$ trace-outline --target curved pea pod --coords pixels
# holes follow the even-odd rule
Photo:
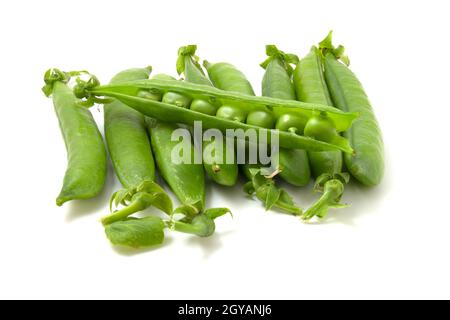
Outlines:
[[[126,188],[130,188],[135,187],[144,180],[154,181],[155,177],[155,166],[150,144],[146,128],[145,119],[142,114],[116,100],[108,104],[104,104],[104,118],[105,136],[110,156],[117,176],[122,185]],[[123,71],[114,76],[110,83],[119,83],[125,81],[144,79],[148,78],[151,70],[150,68],[137,68]]]
[[[234,154],[234,147],[230,147],[222,141],[218,141],[214,140],[203,142],[203,165],[206,172],[212,180],[219,184],[227,186],[232,186],[236,184],[238,175],[238,167],[236,161],[227,164],[226,158],[227,154]],[[212,84],[208,78],[204,73],[198,61],[198,58],[195,54],[196,46],[194,45],[179,47],[177,65],[177,70],[178,74],[184,74],[185,81],[203,85],[212,86]],[[211,115],[216,115],[218,106],[206,100],[201,100],[197,99],[192,101],[190,109],[192,110]]]
[[[223,62],[215,63],[211,63],[205,60],[203,64],[207,71],[210,79],[215,87],[227,91],[231,92],[242,93],[253,96],[255,95],[254,91],[250,83],[242,72],[233,65],[228,63]]]
[[[333,105],[324,77],[322,60],[319,49],[313,46],[307,56],[300,60],[293,73],[293,80],[298,100],[310,103],[315,103],[332,106]],[[339,151],[327,151],[323,152],[308,152],[309,161],[313,174],[316,178],[325,173],[339,173],[342,169],[342,153]]]
[[[269,45],[265,47],[268,58],[260,65],[266,70],[262,82],[262,95],[270,97],[288,100],[295,100],[295,90],[291,79],[292,71],[291,63],[297,63],[298,57],[292,54],[287,54],[279,50],[273,45]],[[306,151],[301,149],[280,149],[278,156],[278,165],[281,171],[279,174],[282,179],[291,184],[297,186],[303,186],[309,183],[311,177],[308,157]]]
[[[353,177],[363,184],[369,186],[375,186],[381,182],[384,172],[384,147],[381,132],[370,102],[360,82],[353,72],[348,67],[348,58],[343,55],[344,48],[341,46],[334,48],[331,42],[332,32],[319,44],[324,56],[324,61],[325,79],[335,106],[344,111],[359,113],[359,117],[348,131],[344,132],[344,136],[350,141],[351,145],[354,150],[354,154],[344,154],[344,160],[347,168]]]
[[[172,141],[172,133],[179,128],[176,124],[159,121],[147,120],[147,127],[150,134],[152,147],[158,168],[162,176],[179,200],[186,205],[195,206],[199,212],[203,210],[205,203],[205,192],[204,171],[202,165],[194,163],[194,159],[196,150],[193,146],[191,141],[188,142],[189,160],[185,163],[175,163],[172,158],[172,154],[178,150],[177,145],[179,146],[180,141]]]
[[[105,226],[124,219],[133,214],[152,206],[156,207],[169,215],[173,212],[173,207],[171,199],[159,185],[155,183],[155,165],[148,136],[144,115],[116,100],[104,105],[105,113],[105,134],[110,155],[117,176],[124,187],[124,189],[118,191],[113,194],[110,201],[110,208],[111,214],[102,218],[102,222]],[[135,68],[122,71],[113,77],[110,83],[119,83],[125,81],[149,78],[151,67],[145,68]],[[113,211],[113,203],[115,208],[122,206],[120,209]],[[136,220],[129,224],[137,225]],[[158,97],[146,97],[158,99]]]
[[[68,158],[68,162],[61,191],[56,200],[56,204],[59,206],[68,201],[76,199],[87,199],[96,196],[102,189],[105,183],[106,171],[106,152],[102,137],[92,116],[89,110],[79,105],[79,101],[74,95],[72,89],[68,87],[67,83],[70,78],[70,74],[62,72],[56,69],[51,69],[46,72],[44,80],[46,84],[43,89],[44,93],[48,96],[52,96],[55,111],[59,121],[61,132],[65,142]]]

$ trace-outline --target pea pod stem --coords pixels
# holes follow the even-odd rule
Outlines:
[[[142,195],[144,196],[139,196],[129,204],[125,207],[106,216],[101,219],[102,224],[105,225],[111,224],[111,223],[122,220],[134,213],[144,210],[150,206],[155,197],[156,196],[150,195]]]
[[[296,101],[288,101],[276,98],[252,96],[235,92],[229,92],[205,85],[195,84],[187,82],[172,80],[149,79],[147,80],[139,80],[93,87],[86,90],[96,96],[100,95],[108,96],[112,93],[136,94],[141,90],[148,90],[161,93],[170,92],[175,92],[194,99],[203,99],[208,101],[219,102],[223,105],[233,105],[241,107],[248,111],[258,110],[268,110],[274,113],[277,117],[288,112],[295,113],[308,118],[313,116],[320,112],[326,112],[336,125],[336,131],[341,132],[347,130],[358,115],[357,113],[344,112],[332,107],[316,104],[312,104]]]
[[[339,203],[344,191],[345,185],[349,180],[349,175],[346,173],[339,173],[335,174],[324,174],[317,178],[314,190],[322,193],[321,197],[309,208],[307,209],[301,217],[303,221],[308,221],[315,217],[322,219],[326,217],[330,208],[341,208],[346,207],[349,205]]]

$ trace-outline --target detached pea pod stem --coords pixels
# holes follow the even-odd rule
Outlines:
[[[320,43],[319,48],[323,55],[325,75],[325,79],[335,106],[340,109],[347,112],[358,112],[360,116],[349,130],[344,132],[344,136],[349,140],[355,153],[344,155],[344,160],[347,168],[353,177],[363,184],[369,186],[374,186],[380,183],[382,179],[384,171],[384,149],[381,131],[368,98],[361,84],[355,75],[348,67],[349,61],[348,57],[344,55],[344,47],[339,45],[336,49],[332,44],[332,32]]]
[[[102,137],[92,116],[89,110],[79,105],[79,101],[67,84],[71,76],[80,74],[80,72],[64,73],[57,69],[51,69],[46,72],[44,79],[46,84],[43,88],[44,93],[48,96],[52,96],[55,111],[58,118],[61,130],[67,150],[68,162],[62,189],[56,200],[56,204],[59,206],[68,201],[76,199],[85,199],[94,197],[101,191],[104,185],[106,174],[106,152]]]
[[[317,217],[322,219],[326,217],[329,208],[343,208],[349,205],[339,203],[344,191],[344,186],[349,180],[349,175],[346,173],[338,173],[336,174],[324,174],[319,177],[316,181],[314,189],[317,192],[321,192],[322,194],[318,201],[317,201],[309,208],[305,212],[302,216],[303,221],[307,221],[314,217]]]

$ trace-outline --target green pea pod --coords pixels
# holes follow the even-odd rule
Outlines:
[[[100,133],[90,111],[78,104],[78,100],[67,84],[70,78],[70,74],[64,73],[56,69],[51,69],[46,72],[44,80],[46,84],[43,89],[44,93],[48,96],[52,96],[55,111],[58,118],[61,130],[66,146],[68,158],[68,163],[65,175],[62,189],[56,200],[56,204],[59,206],[68,201],[76,199],[87,199],[96,196],[102,189],[105,183],[106,171],[106,153],[104,144]]]
[[[102,224],[107,225],[122,220],[134,213],[141,211],[151,206],[156,207],[168,214],[172,214],[173,208],[171,199],[160,186],[155,183],[155,166],[146,127],[144,115],[116,100],[104,106],[105,117],[104,122],[106,139],[109,152],[116,174],[125,189],[116,192],[112,195],[110,203],[111,212],[113,203],[116,208],[121,204],[123,207],[102,218]],[[121,72],[114,76],[110,83],[119,83],[125,81],[149,78],[151,67],[129,69]],[[139,223],[133,220],[133,224]]]
[[[241,166],[245,176],[249,181],[244,185],[244,190],[247,194],[251,195],[255,194],[258,199],[264,204],[266,211],[274,207],[296,215],[301,213],[301,209],[294,204],[291,197],[284,190],[277,187],[271,176],[267,177],[261,174],[262,169],[260,165],[254,165],[246,164]],[[206,62],[204,64],[207,70],[208,74],[214,85],[223,90],[227,91],[229,90],[249,95],[254,95],[253,88],[243,73],[232,65],[228,63],[217,63],[213,64]],[[265,123],[270,122],[265,118],[260,115],[256,115],[258,119]]]
[[[349,61],[347,57],[343,55],[344,48],[340,46],[336,48],[331,44],[332,32],[320,43],[320,49],[324,57],[324,61],[325,79],[335,106],[340,109],[347,112],[358,112],[360,116],[349,130],[344,132],[344,136],[350,141],[351,145],[354,150],[354,154],[345,154],[344,159],[346,166],[354,178],[363,184],[369,186],[374,186],[380,183],[382,179],[384,171],[384,149],[381,131],[368,98],[361,84],[356,76],[348,67]]]
[[[203,164],[206,172],[212,180],[219,184],[227,186],[232,186],[236,184],[238,175],[238,167],[236,162],[232,163],[226,163],[226,155],[229,153],[234,153],[234,150],[229,150],[226,143],[219,143],[213,140],[213,141],[203,143]],[[180,74],[184,73],[185,81],[203,85],[212,86],[212,84],[208,78],[204,73],[198,62],[198,58],[195,54],[196,49],[196,45],[188,45],[180,48],[178,52],[177,71]],[[216,114],[217,107],[205,100],[193,100],[194,107],[201,112],[204,110],[215,110],[212,112],[207,111],[209,115],[210,113]],[[201,103],[202,110],[198,107]],[[211,152],[204,152],[209,150]]]
[[[336,199],[341,197],[344,191],[344,185],[348,182],[344,179],[343,181],[332,181],[334,176],[339,174],[342,170],[342,153],[339,151],[328,151],[324,152],[308,152],[310,162],[316,181],[315,192],[323,192],[323,188],[318,188],[317,186],[323,186],[323,179],[331,180],[327,184],[327,190],[305,213],[301,218],[306,221],[316,216],[324,218],[327,213],[329,208],[338,208]],[[329,93],[324,77],[320,52],[316,47],[312,47],[308,55],[299,62],[294,72],[294,82],[298,99],[306,102],[327,104],[333,106]],[[328,130],[322,129],[322,135]],[[329,127],[325,122],[324,126]],[[335,135],[334,131],[331,135]],[[316,119],[320,122],[322,120]]]
[[[233,92],[246,94],[251,96],[255,95],[254,91],[250,83],[244,74],[233,65],[228,63],[222,62],[213,64],[205,60],[203,64],[207,71],[210,79],[215,87],[229,92]]]
[[[266,70],[262,82],[262,95],[265,96],[289,100],[295,100],[295,90],[291,78],[292,72],[292,68],[290,64],[298,62],[298,57],[292,54],[287,54],[279,50],[273,45],[269,45],[265,47],[268,58],[260,65]],[[307,154],[305,150],[299,149],[280,149],[278,157],[278,165],[281,171],[279,175],[282,179],[291,184],[297,186],[303,186],[309,183],[311,174]]]
[[[174,163],[172,160],[172,151],[180,142],[171,140],[173,131],[180,127],[176,124],[158,121],[147,121],[147,126],[150,134],[152,147],[158,168],[162,176],[182,204],[194,206],[199,213],[204,209],[205,201],[205,187],[203,166],[200,164],[195,164],[193,160],[188,163]],[[194,157],[196,150],[191,143],[190,148],[191,157]]]
[[[333,106],[324,77],[323,70],[323,66],[320,53],[316,47],[312,47],[308,55],[302,59],[297,65],[293,73],[294,84],[298,100],[311,103],[315,103]],[[308,152],[311,168],[313,173],[316,178],[325,173],[339,173],[342,169],[342,153],[339,151],[328,151],[324,152]]]
[[[168,92],[178,93],[184,97],[193,100],[197,99],[201,100],[205,100],[221,106],[233,106],[239,108],[247,113],[258,110],[270,111],[277,118],[286,113],[291,113],[303,118],[308,119],[320,113],[325,113],[334,123],[338,132],[346,131],[359,114],[344,112],[335,108],[323,105],[306,103],[298,101],[287,101],[283,99],[279,99],[267,97],[258,97],[247,94],[240,93],[235,91],[231,92],[208,86],[196,84],[184,81],[155,79],[146,79],[117,84],[101,85],[96,85],[96,82],[76,88],[79,95],[84,95],[88,100],[100,96],[109,96],[112,94],[120,94],[130,96],[137,96],[142,90],[163,95]],[[236,86],[235,84],[229,86],[232,88]]]
[[[135,187],[144,180],[154,181],[155,177],[155,165],[146,128],[145,120],[144,116],[140,113],[118,101],[114,101],[104,105],[104,119],[105,135],[109,153],[117,176],[121,183],[126,188],[130,188]],[[148,78],[152,67],[139,69],[131,69],[123,71],[114,76],[110,83],[119,83],[125,81],[144,79]]]

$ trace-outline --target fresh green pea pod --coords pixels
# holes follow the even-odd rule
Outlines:
[[[264,204],[266,211],[274,207],[297,216],[302,213],[301,209],[295,205],[292,199],[285,190],[278,188],[272,178],[264,176],[261,171],[265,169],[258,164],[243,164],[241,169],[248,180],[244,187],[244,191],[250,195],[255,194],[258,199]],[[205,61],[204,64],[210,78],[216,87],[222,90],[228,91],[228,90],[249,95],[254,95],[253,89],[250,83],[242,72],[229,63],[218,63],[212,64]],[[256,124],[263,125],[260,127],[268,126],[268,122],[275,122],[270,120],[268,115],[259,113],[252,119],[253,116],[251,112],[247,117],[250,116],[250,122]]]
[[[306,211],[302,217],[306,222],[314,217],[324,218],[330,208],[344,207],[338,203],[344,191],[344,187],[349,179],[338,179],[338,177],[346,177],[346,174],[342,173],[342,153],[337,151],[310,152],[308,154],[310,162],[316,181],[314,191],[322,193],[321,197]],[[313,46],[308,55],[298,63],[294,72],[294,83],[298,99],[306,102],[327,104],[333,106],[328,90],[324,77],[323,71],[323,67],[319,50]],[[314,121],[308,122],[305,128],[305,134],[314,135],[316,130],[321,135],[327,134],[332,137],[336,134],[333,130],[333,126],[328,123],[330,119],[321,119],[319,115]]]
[[[172,160],[172,150],[178,145],[179,141],[171,141],[173,131],[180,127],[176,124],[159,121],[147,121],[147,126],[150,134],[152,147],[158,168],[162,176],[182,204],[191,206],[195,206],[198,212],[204,210],[205,200],[205,187],[203,166],[200,164],[195,164],[193,160],[188,163],[174,163]],[[194,153],[197,152],[191,143],[190,148],[191,157],[194,157]]]
[[[266,70],[262,82],[262,95],[282,99],[291,100],[295,100],[295,90],[291,78],[293,69],[290,64],[298,62],[298,57],[292,54],[287,54],[279,50],[273,45],[269,45],[265,47],[268,58],[260,65]],[[309,183],[311,174],[307,154],[305,150],[299,149],[286,149],[280,148],[278,156],[278,165],[281,171],[278,175],[285,181],[295,186],[303,186]]]
[[[220,118],[197,112],[191,110],[160,102],[153,99],[142,98],[138,92],[132,95],[116,92],[115,89],[106,91],[102,91],[95,89],[95,94],[111,97],[119,100],[143,114],[161,121],[185,124],[192,127],[196,121],[201,121],[204,129],[217,129],[224,133],[229,129],[241,129],[245,131],[249,129],[255,130],[257,135],[262,134],[266,135],[268,144],[271,144],[271,137],[273,134],[278,135],[279,145],[284,148],[301,149],[316,151],[341,150],[352,153],[352,149],[345,146],[332,143],[323,142],[312,138],[281,131],[276,132],[271,130],[243,123],[229,119]]]
[[[349,140],[354,151],[353,154],[344,155],[345,165],[354,178],[363,184],[369,186],[375,186],[381,182],[384,172],[384,149],[381,131],[368,98],[360,82],[353,72],[348,67],[349,61],[347,57],[343,55],[344,48],[340,46],[336,49],[332,44],[332,32],[321,42],[319,47],[324,57],[324,69],[325,79],[329,89],[331,97],[335,106],[340,109],[347,112],[358,112],[360,116],[344,135]]]
[[[238,167],[236,162],[232,163],[226,163],[226,156],[229,152],[234,153],[234,150],[229,150],[225,141],[220,144],[215,141],[203,142],[203,164],[206,172],[212,180],[219,184],[227,186],[232,186],[236,184],[238,175]],[[204,73],[198,62],[198,57],[195,56],[196,45],[181,46],[178,52],[177,69],[178,74],[184,73],[185,81],[204,85],[213,86],[208,78]],[[217,107],[205,100],[194,100],[191,105],[191,110],[202,111],[207,114],[216,114]],[[212,152],[204,152],[209,150]]]
[[[317,47],[313,46],[307,56],[300,60],[295,69],[293,75],[294,84],[298,100],[306,102],[322,104],[331,106],[333,105],[324,77],[323,70],[323,66],[320,53]],[[313,173],[316,178],[325,173],[329,173],[332,174],[341,172],[342,168],[342,153],[339,151],[327,151],[323,152],[308,152],[311,168]]]
[[[233,65],[228,63],[222,62],[213,64],[205,60],[203,64],[207,71],[211,81],[215,87],[226,91],[242,93],[253,96],[255,95],[254,91],[250,83],[244,74]]]
[[[117,176],[123,187],[128,188],[135,187],[144,180],[155,181],[155,166],[150,144],[146,128],[145,119],[142,114],[116,100],[108,104],[104,104],[104,118],[105,136],[109,153],[111,159]],[[114,76],[110,83],[119,83],[125,81],[144,79],[148,78],[152,68],[144,68],[140,69],[136,68],[123,71]]]
[[[87,199],[96,196],[102,189],[105,183],[106,171],[106,152],[102,137],[92,116],[89,110],[80,106],[72,90],[67,84],[71,74],[64,73],[56,69],[51,69],[46,72],[44,79],[46,84],[43,88],[44,93],[48,96],[52,96],[55,111],[59,121],[60,127],[66,146],[68,158],[68,163],[65,175],[62,189],[56,200],[56,204],[59,206],[68,201],[76,199]]]
[[[108,225],[126,218],[132,214],[152,206],[156,207],[168,214],[172,214],[173,206],[170,198],[161,187],[155,183],[155,165],[147,132],[145,117],[138,112],[117,100],[104,105],[104,116],[105,135],[110,156],[117,176],[125,189],[115,192],[111,198],[110,207],[112,212],[112,204],[124,206],[123,207],[102,218],[102,224]],[[118,83],[126,81],[149,78],[151,67],[129,69],[121,72],[114,76],[110,83]],[[146,98],[160,98],[146,95]],[[129,224],[135,224],[138,222],[134,221]]]
[[[258,110],[262,110],[270,112],[277,118],[287,113],[291,113],[303,118],[309,119],[320,113],[326,114],[333,122],[338,132],[342,132],[348,129],[358,115],[357,113],[344,112],[338,109],[328,106],[323,105],[306,103],[293,100],[288,100],[259,96],[253,96],[249,94],[240,93],[235,91],[231,92],[209,86],[196,84],[184,81],[153,79],[146,79],[117,84],[100,85],[95,81],[89,81],[85,83],[79,79],[79,85],[74,88],[78,96],[86,98],[85,104],[93,103],[102,96],[116,98],[120,95],[137,97],[142,91],[146,91],[156,94],[164,94],[170,92],[177,93],[192,100],[198,99],[222,106],[229,106],[239,108],[247,113]],[[229,87],[233,88],[237,85],[234,83]],[[345,144],[341,146],[345,149]]]

